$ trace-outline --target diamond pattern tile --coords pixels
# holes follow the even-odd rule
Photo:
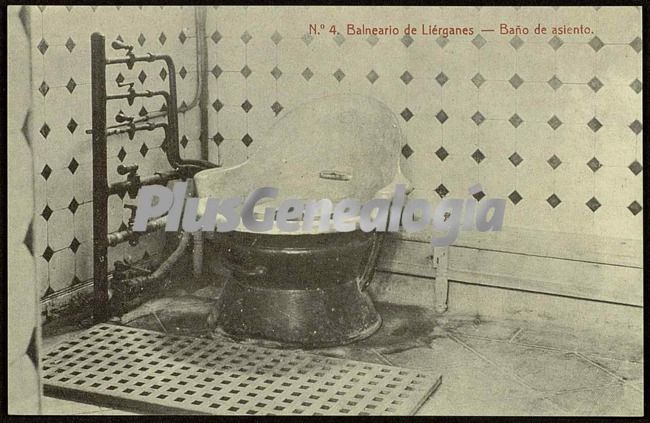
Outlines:
[[[248,147],[252,144],[253,140],[253,139],[249,134],[245,134],[241,141],[247,147]]]
[[[224,140],[224,137],[218,132],[212,138],[214,143],[219,147]]]
[[[42,55],[45,55],[49,47],[49,45],[45,39],[41,39],[41,40],[37,46],[37,48]]]
[[[41,135],[42,135],[44,139],[48,139],[47,138],[51,130],[48,124],[46,123],[44,123],[41,127],[39,131]]]
[[[79,204],[76,199],[76,198],[73,197],[73,198],[69,204],[68,207],[72,214],[75,214],[79,206]]]
[[[592,49],[597,52],[602,49],[603,46],[605,45],[599,37],[595,36],[588,42]]]
[[[409,35],[407,34],[403,36],[400,41],[401,41],[404,46],[408,48],[414,41],[414,39]]]
[[[44,81],[43,81],[39,87],[39,92],[41,93],[43,97],[45,97],[49,91],[50,88],[48,84]]]
[[[344,72],[339,68],[338,70],[334,72],[333,77],[339,82],[341,82],[345,77],[346,76]]]
[[[305,45],[309,46],[313,40],[313,36],[309,34],[305,33],[301,38]]]
[[[47,246],[45,250],[43,252],[42,257],[48,262],[51,260],[55,252],[54,251],[50,246]]]
[[[631,163],[628,167],[631,172],[635,175],[637,175],[643,170],[643,166],[636,160],[635,161]]]
[[[252,37],[248,31],[245,31],[240,37],[241,41],[245,44],[249,44],[248,43],[252,38]]]
[[[436,43],[440,46],[438,47],[443,48],[449,43],[449,39],[446,37],[439,36],[436,40]],[[479,46],[478,48],[480,48]]]
[[[303,78],[307,81],[308,81],[312,78],[314,74],[310,68],[308,67],[306,67],[301,74]]]
[[[640,53],[642,49],[642,41],[640,37],[636,37],[635,39],[630,42],[630,44],[629,44],[636,53]]]
[[[471,118],[474,123],[478,126],[482,124],[485,120],[485,118],[478,110]]]
[[[598,92],[603,86],[603,84],[596,76],[589,81],[587,85],[595,92]]]
[[[71,174],[75,174],[75,173],[79,166],[79,164],[75,158],[73,157],[70,162],[68,166],[69,167],[67,167]]]
[[[72,52],[76,46],[76,44],[73,39],[69,37],[66,42],[65,45],[66,48],[71,54]]]
[[[158,38],[159,42],[161,46],[165,44],[167,39],[167,38],[164,32],[161,32]]]
[[[517,128],[523,123],[523,119],[517,114],[516,113],[512,115],[509,120],[510,124],[514,127]]]
[[[474,151],[471,156],[477,164],[481,163],[486,157],[485,156],[481,151],[482,150],[478,149]]]
[[[379,75],[373,70],[371,70],[366,76],[366,77],[371,84],[374,84],[377,80],[379,77]]]
[[[444,86],[445,84],[449,79],[445,73],[441,72],[435,78],[438,83],[440,86]]]
[[[414,150],[407,144],[405,144],[402,149],[401,151],[403,156],[407,159],[414,153]]]
[[[599,170],[602,166],[602,165],[599,160],[595,157],[594,157],[588,161],[587,164],[587,165],[594,173]]]
[[[52,170],[49,165],[46,164],[41,171],[41,176],[47,181],[51,174],[52,174]]]
[[[556,194],[553,194],[547,198],[547,202],[552,208],[556,208],[562,201],[560,199]]]
[[[48,206],[50,205],[46,205],[43,210],[42,209],[41,215],[47,222],[51,216],[53,212],[53,210]]]
[[[515,35],[509,42],[512,47],[516,50],[518,50],[523,46],[524,42],[518,35]]]
[[[519,75],[515,73],[509,80],[509,83],[514,87],[512,88],[518,89],[524,82],[524,81]]]
[[[599,120],[595,117],[593,117],[587,124],[588,127],[594,132],[596,132],[603,126]]]
[[[223,107],[223,103],[218,99],[216,99],[212,104],[213,109],[217,112],[219,112]]]
[[[242,104],[241,106],[243,110],[247,113],[252,109],[253,105],[247,100],[245,100]]]
[[[283,73],[282,72],[277,66],[275,66],[270,73],[271,73],[272,76],[277,80],[281,77]]]
[[[601,207],[601,203],[594,197],[591,198],[591,199],[587,201],[586,205],[593,213]]]
[[[435,190],[435,192],[441,197],[439,198],[444,198],[445,196],[449,194],[449,190],[442,184],[440,184]]]
[[[635,216],[643,210],[642,206],[635,200],[627,207],[630,212]]]
[[[75,118],[71,118],[66,127],[72,135],[75,131],[78,126],[77,122],[73,119]]]
[[[184,44],[188,38],[187,35],[184,30],[180,30],[182,31],[180,32],[178,38],[181,44]]]
[[[340,47],[345,41],[345,37],[342,34],[338,33],[333,37],[333,41],[337,44],[336,45]]]
[[[562,121],[555,115],[553,115],[547,122],[550,127],[554,130],[556,130],[562,125]]]
[[[634,120],[629,126],[629,127],[637,136],[642,130],[642,126],[641,122],[638,121],[640,120]]]
[[[221,68],[217,65],[216,65],[212,68],[211,73],[215,76],[213,77],[218,78],[223,72]]]
[[[474,85],[478,88],[486,82],[485,78],[479,73],[478,73],[474,75],[471,80]]]
[[[553,36],[548,42],[548,43],[553,49],[553,50],[557,51],[564,43],[561,38],[560,38],[557,36]]]
[[[66,88],[71,95],[74,91],[77,85],[73,78],[70,78],[70,79],[66,85]]]
[[[555,75],[549,79],[548,84],[554,91],[557,91],[563,84],[563,82]]]
[[[442,161],[443,161],[450,155],[444,147],[440,147],[435,153],[438,158]]]
[[[189,138],[188,140],[187,136],[183,135],[183,136],[179,142],[183,148],[186,148],[189,142]]]
[[[521,195],[518,193],[519,192],[515,190],[509,194],[508,197],[513,204],[516,205],[523,199]]]
[[[552,167],[550,168],[557,169],[562,163],[562,162],[559,157],[557,157],[554,153],[547,161],[547,163]]]
[[[642,90],[642,83],[638,78],[636,79],[630,83],[630,87],[635,93],[639,94]]]
[[[32,256],[34,255],[33,244],[33,218],[32,218],[26,231],[25,236],[23,240],[24,245]]]
[[[436,119],[442,124],[443,124],[447,121],[448,117],[448,116],[444,110],[440,110],[436,115]]]
[[[121,147],[117,155],[117,156],[121,163],[122,162],[123,162],[127,154],[127,153],[123,147]]]
[[[484,37],[483,37],[479,34],[471,40],[472,44],[478,49],[481,49],[487,42]]]
[[[508,159],[513,165],[514,166],[516,167],[523,162],[523,158],[516,152],[514,152]]]
[[[247,78],[251,75],[252,71],[248,66],[249,65],[245,65],[241,70],[240,73],[245,77],[243,78]]]
[[[278,45],[281,41],[283,38],[281,34],[276,30],[273,34],[272,33],[271,39],[275,45]]]
[[[413,76],[407,71],[405,71],[400,77],[400,78],[405,85],[407,85],[413,80]]]
[[[400,113],[403,119],[408,122],[414,115],[408,108],[406,108]]]

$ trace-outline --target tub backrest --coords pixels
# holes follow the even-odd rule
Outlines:
[[[347,198],[356,198],[363,202],[373,198],[378,191],[391,183],[397,175],[403,136],[396,116],[387,106],[375,99],[357,95],[338,95],[325,97],[299,106],[278,120],[266,136],[255,140],[252,147],[250,159],[241,165],[227,169],[212,169],[198,173],[195,178],[198,195],[223,198],[238,195],[246,196],[255,189],[265,186],[277,187],[280,191],[277,199],[267,203],[278,203],[287,198],[299,198],[309,200],[328,198],[334,202]]]

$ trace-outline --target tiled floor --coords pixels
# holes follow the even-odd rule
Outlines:
[[[502,321],[482,321],[477,317],[461,316],[439,317],[419,307],[378,304],[378,308],[384,319],[382,330],[368,340],[349,346],[316,351],[321,354],[406,367],[431,370],[443,375],[443,382],[437,392],[423,405],[417,414],[424,415],[643,415],[643,347],[641,334],[607,333],[587,329],[580,331],[534,322]],[[198,322],[204,322],[209,308],[200,298],[196,298],[193,317],[182,313],[193,300],[190,295],[177,300],[158,300],[130,315],[130,325],[168,332],[185,333]],[[45,413],[104,414],[125,413],[117,410],[47,398],[44,403]],[[46,347],[58,339],[45,338]],[[205,334],[203,326],[199,326],[199,334]]]

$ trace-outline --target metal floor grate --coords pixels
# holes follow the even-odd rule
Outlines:
[[[209,339],[174,336],[151,331],[102,323],[81,333],[78,337],[55,346],[46,354],[43,361],[45,395],[143,411],[151,413],[305,415],[412,415],[440,384],[440,375],[408,369],[320,356],[299,351],[273,349]]]

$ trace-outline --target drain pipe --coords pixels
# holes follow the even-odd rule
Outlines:
[[[207,17],[207,7],[203,6],[196,6],[196,16],[195,14],[197,33],[197,54],[200,60],[199,76],[203,81],[207,81],[208,69],[208,53],[206,25]],[[209,98],[208,83],[203,83],[199,95],[200,127],[200,133],[201,159],[205,161],[209,161],[209,143],[208,132],[209,131],[208,122],[209,118],[208,111]],[[196,231],[193,235],[193,275],[197,277],[202,274],[204,251],[204,237],[202,231]]]
[[[204,245],[204,239],[202,231],[197,231],[192,234],[193,242],[193,276],[198,277],[202,274],[204,251],[203,252]]]
[[[181,238],[177,247],[163,263],[154,271],[150,275],[122,280],[114,288],[114,292],[122,297],[121,299],[127,299],[135,293],[144,289],[154,283],[158,282],[170,272],[173,267],[180,259],[186,251],[190,243],[191,238],[191,234],[187,232],[183,232]]]

